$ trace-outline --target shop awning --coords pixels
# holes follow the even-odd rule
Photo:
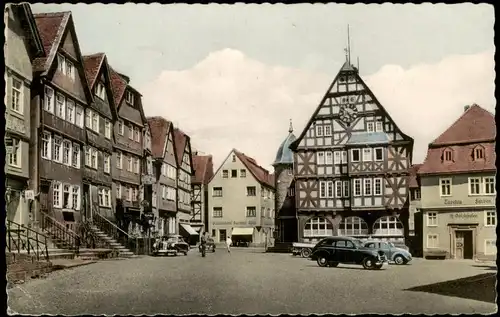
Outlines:
[[[238,235],[252,235],[254,230],[254,228],[233,228],[232,233],[233,236]]]
[[[190,235],[199,235],[199,233],[194,230],[193,227],[192,227],[188,224],[186,224],[180,223],[180,226]]]

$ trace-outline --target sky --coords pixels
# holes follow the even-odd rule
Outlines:
[[[345,60],[344,49],[347,45],[347,25],[350,25],[351,57],[354,65],[359,60],[360,75],[403,132],[415,140],[413,163],[420,163],[425,159],[427,146],[460,116],[465,105],[476,103],[494,113],[496,101],[494,94],[494,7],[486,4],[404,4],[356,4],[238,5],[130,4],[123,5],[85,4],[33,4],[33,13],[64,11],[72,11],[78,39],[83,55],[105,51],[112,66],[131,78],[131,85],[142,93],[146,116],[162,116],[170,120],[190,136],[193,148],[213,156],[216,170],[233,148],[255,158],[259,164],[271,171],[277,149],[288,133],[289,120],[293,122],[295,136],[300,135]]]

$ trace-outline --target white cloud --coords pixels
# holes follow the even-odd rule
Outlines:
[[[213,155],[216,169],[232,148],[236,148],[253,157],[263,166],[270,169],[278,146],[287,134],[289,119],[293,119],[295,134],[299,135],[319,103],[335,75],[269,65],[250,59],[238,50],[225,49],[210,54],[193,68],[180,71],[163,71],[158,78],[141,89],[147,115],[160,115],[176,123],[191,136],[193,147]],[[403,131],[415,139],[414,162],[421,162],[425,156],[427,145],[458,117],[466,104],[476,103],[494,111],[494,64],[493,51],[479,54],[463,56],[451,56],[436,64],[430,65],[418,65],[406,70],[396,65],[388,65],[364,79],[382,104]]]

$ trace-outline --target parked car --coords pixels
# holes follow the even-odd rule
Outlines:
[[[205,251],[210,251],[215,252],[215,248],[216,248],[214,239],[212,238],[207,238],[206,247]],[[199,246],[199,252],[202,252],[202,248],[200,243]]]
[[[398,265],[402,265],[406,264],[412,260],[412,256],[410,252],[402,247],[396,246],[391,242],[379,241],[364,241],[364,246],[368,248],[380,250],[384,252],[389,261],[393,262]]]
[[[160,255],[167,255],[171,254],[176,255],[179,253],[187,254],[189,250],[189,245],[183,239],[180,235],[175,235],[171,234],[173,235],[168,235],[164,236],[159,239],[157,239],[153,246],[153,256]]]
[[[361,265],[366,269],[381,269],[386,262],[387,264],[387,258],[383,251],[375,249],[366,248],[360,240],[348,237],[330,237],[320,240],[314,247],[311,256],[311,260],[315,260],[320,267],[324,267],[329,266],[336,267],[340,264],[356,264]]]

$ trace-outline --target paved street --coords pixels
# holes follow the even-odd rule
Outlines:
[[[257,249],[234,249],[230,255],[220,249],[215,254],[209,253],[205,259],[193,249],[188,256],[162,258],[144,257],[135,259],[104,261],[86,266],[55,272],[45,279],[33,280],[9,290],[9,307],[20,314],[186,314],[256,314],[361,313],[492,313],[497,309],[495,304],[422,292],[403,291],[408,288],[485,273],[487,268],[471,261],[429,261],[417,259],[409,266],[390,266],[382,271],[368,271],[356,266],[340,266],[336,268],[319,268],[315,262],[285,254],[266,254]]]

